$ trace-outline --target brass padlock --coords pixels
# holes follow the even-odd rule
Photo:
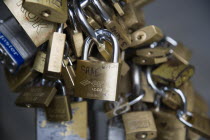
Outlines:
[[[6,69],[4,70],[9,87],[13,92],[19,92],[23,90],[26,85],[34,80],[39,74],[38,72],[32,70],[30,66],[29,66],[25,68],[24,68],[17,73],[16,74],[12,74]]]
[[[114,55],[112,59],[112,63],[110,62],[92,61],[88,61],[88,53],[90,46],[90,44],[94,41],[89,37],[87,38],[85,42],[83,53],[82,60],[78,60],[76,72],[75,87],[75,96],[80,97],[94,99],[104,100],[115,101],[116,97],[118,81],[119,67],[119,62],[118,64],[119,58],[119,47],[117,41],[117,40],[112,33],[106,30],[99,30],[95,32],[98,34],[98,37],[102,37],[107,39],[105,40],[112,40],[113,44],[113,49]]]
[[[69,7],[68,12],[69,19],[71,23],[72,24],[68,26],[70,27],[66,27],[69,28],[70,32],[70,36],[71,44],[75,51],[75,53],[77,57],[81,57],[82,53],[82,49],[84,41],[83,34],[81,31],[79,31],[77,23],[75,20],[74,14],[72,9],[73,8]]]
[[[47,120],[45,112],[43,109],[39,108],[36,111],[36,124],[37,140],[49,140],[50,138],[62,140],[63,139],[68,139],[73,140],[77,139],[82,140],[87,140],[88,138],[88,117],[87,102],[83,101],[81,102],[75,102],[71,104],[73,113],[73,118],[71,121],[63,122],[51,122]]]
[[[175,113],[171,111],[163,110],[159,110],[161,111],[153,111],[154,117],[155,122],[157,127],[157,136],[156,140],[185,140],[186,138],[186,129],[185,125],[180,122],[177,118]]]
[[[38,47],[49,39],[51,35],[55,30],[56,28],[56,24],[44,20],[29,12],[22,7],[23,0],[4,0],[4,2],[15,17],[20,24],[31,39],[36,46]],[[35,8],[30,8],[33,9]]]
[[[152,139],[156,138],[157,134],[157,131],[153,116],[152,112],[150,111],[140,111],[136,112],[133,112],[127,113],[123,115],[123,120],[126,133],[126,140],[139,140],[148,139]]]
[[[159,47],[155,47],[157,48],[152,48],[140,49],[136,51],[136,55],[138,56],[133,58],[133,62],[141,65],[151,65],[160,64],[168,61],[168,56],[167,56],[169,53],[169,49],[167,48]]]
[[[47,119],[50,121],[56,122],[63,121],[70,121],[72,118],[72,112],[69,98],[66,94],[66,90],[63,84],[60,80],[57,80],[56,82],[56,86],[60,86],[58,87],[62,89],[60,90],[62,90],[60,94],[64,94],[62,95],[58,95],[59,93],[56,95],[54,97],[50,104],[46,109]]]
[[[131,47],[138,47],[148,45],[154,42],[160,41],[164,36],[161,30],[157,27],[153,25],[149,25],[151,26],[147,26],[136,31],[131,34]]]
[[[33,67],[34,70],[43,74],[44,72],[45,63],[46,59],[46,53],[41,51],[38,51],[35,58],[34,62]]]
[[[178,87],[182,85],[183,83],[187,81],[193,76],[194,72],[194,67],[191,65],[186,65],[177,61],[169,61],[165,63],[156,68],[152,73],[154,81],[156,81],[158,83],[174,87]]]
[[[62,68],[62,63],[64,52],[66,36],[66,34],[61,33],[63,32],[64,24],[60,24],[60,25],[57,31],[59,32],[54,32],[49,42],[47,52],[45,67],[44,71],[44,75],[49,78],[55,79],[59,79],[60,77],[61,72]]]
[[[15,102],[16,105],[18,106],[30,108],[35,107],[48,107],[51,102],[57,91],[55,87],[51,87],[44,85],[37,87],[30,87],[25,89],[18,97]]]
[[[49,1],[43,0],[23,0],[23,7],[30,12],[38,16],[43,19],[53,22],[60,23],[65,23],[68,17],[67,14],[67,0],[47,0]]]

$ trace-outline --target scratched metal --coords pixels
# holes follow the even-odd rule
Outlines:
[[[73,120],[66,122],[51,122],[47,121],[46,116],[44,109],[38,108],[36,111],[36,126],[37,140],[87,140],[87,106],[86,102],[81,102],[77,103],[72,103],[73,115],[74,116]]]

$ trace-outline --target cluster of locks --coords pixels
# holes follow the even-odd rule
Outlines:
[[[5,73],[9,86],[13,92],[20,93],[16,100],[15,105],[30,108],[37,108],[37,113],[38,133],[42,139],[46,139],[41,134],[45,132],[51,135],[57,133],[51,129],[60,129],[61,126],[53,127],[53,125],[59,124],[67,129],[59,135],[63,137],[75,136],[72,140],[92,139],[87,137],[95,134],[88,125],[87,115],[91,108],[91,102],[96,101],[91,99],[102,100],[104,103],[104,112],[107,116],[108,120],[108,140],[121,140],[125,139],[130,140],[152,139],[163,140],[198,140],[201,136],[210,139],[210,119],[207,117],[208,107],[205,101],[197,93],[191,84],[190,79],[194,73],[194,67],[189,62],[191,55],[191,51],[182,44],[167,36],[157,27],[153,25],[145,26],[144,15],[142,9],[143,6],[151,2],[151,0],[5,0],[0,2],[0,63],[5,66]],[[62,139],[55,135],[55,139]]]

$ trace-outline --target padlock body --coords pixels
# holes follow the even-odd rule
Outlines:
[[[70,121],[72,119],[72,115],[70,102],[67,96],[62,96],[56,95],[53,99],[49,106],[46,109],[47,119],[50,121],[56,122],[63,121]]]
[[[37,47],[44,43],[45,42],[50,38],[52,33],[54,32],[56,28],[56,24],[51,22],[49,22],[40,18],[24,9],[22,6],[23,1],[21,0],[4,0],[4,2],[7,6],[11,12],[17,20],[24,30],[26,32],[33,42]],[[35,8],[30,8],[33,9]]]
[[[23,7],[27,10],[43,19],[53,22],[60,23],[65,23],[67,19],[67,0],[24,0],[23,3]]]
[[[16,102],[15,102],[17,106],[28,107],[48,107],[50,103],[55,95],[57,91],[56,88],[52,87],[45,87],[41,86],[43,87],[32,87],[28,88],[17,98]]]
[[[54,32],[50,40],[49,39],[49,43],[48,47],[46,60],[44,74],[48,77],[54,79],[54,78],[56,79],[60,78],[62,67],[62,63],[64,51],[66,36],[66,35],[62,33]]]
[[[80,97],[92,99],[104,100],[115,101],[116,97],[118,80],[119,63],[112,63],[97,61],[93,61],[79,60],[77,66],[76,72],[75,87],[75,96]]]
[[[133,112],[127,113],[123,115],[123,120],[125,128],[126,134],[126,140],[133,140],[150,139],[154,139],[157,135],[157,131],[153,116],[152,112],[148,111],[140,111],[136,112]]]

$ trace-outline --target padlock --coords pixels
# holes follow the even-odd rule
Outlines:
[[[58,28],[57,32],[54,32],[49,42],[48,46],[46,59],[44,73],[46,77],[54,79],[59,79],[60,77],[61,72],[62,68],[62,63],[64,52],[66,36],[67,35],[61,32],[63,32],[64,24],[60,24],[59,28]]]
[[[80,30],[79,32],[78,26],[75,20],[74,14],[71,7],[69,5],[68,14],[69,18],[71,23],[72,24],[68,26],[71,26],[67,28],[70,28],[70,38],[73,49],[74,48],[76,56],[79,57],[81,57],[82,53],[82,49],[84,41],[83,34]]]
[[[29,37],[22,28],[6,6],[2,0],[0,3],[1,14],[0,12],[0,22],[1,20],[0,27],[0,63],[2,64],[12,73],[16,72],[23,67],[29,64],[33,58],[36,52],[36,47]]]
[[[46,59],[46,53],[42,51],[38,51],[35,58],[34,62],[33,67],[34,70],[43,74],[44,72],[45,63]]]
[[[186,138],[186,129],[185,125],[180,122],[177,118],[175,113],[171,111],[164,110],[161,110],[157,111],[153,111],[154,117],[154,118],[158,132],[157,130],[157,136],[156,140],[185,140]]]
[[[66,94],[66,90],[63,84],[60,80],[57,80],[55,86],[57,86],[58,93],[54,97],[50,104],[46,109],[47,119],[50,121],[56,122],[63,121],[70,121],[72,118],[72,112],[70,103],[70,99],[69,98]],[[59,89],[59,88],[61,89],[60,92],[63,92],[61,93],[60,94],[64,94],[63,95],[59,95]]]
[[[73,113],[73,118],[71,121],[63,122],[51,122],[47,120],[46,116],[45,111],[41,108],[36,109],[36,124],[37,140],[48,140],[57,139],[61,140],[65,139],[76,140],[76,139],[83,140],[87,140],[88,138],[88,117],[87,102],[85,101],[81,101],[83,102],[75,102],[71,104]]]
[[[52,87],[44,85],[40,85],[42,86],[33,86],[25,89],[18,97],[15,102],[16,105],[18,106],[30,108],[39,107],[48,107],[55,95],[57,91],[57,89],[56,88],[52,86]]]
[[[150,111],[139,111],[137,112],[133,112],[127,113],[123,115],[123,121],[125,129],[126,135],[126,140],[135,140],[148,139],[152,139],[156,138],[157,134],[157,131],[153,116],[152,112]]]
[[[117,20],[117,17],[115,15],[110,18],[110,17],[106,11],[105,11],[101,5],[101,4],[98,0],[94,0],[93,4],[97,10],[98,12],[101,16],[104,22],[104,26],[109,30],[115,35],[116,35],[117,38],[119,42],[120,48],[123,50],[127,49],[130,46],[131,42],[131,38],[129,34],[127,34],[125,30],[123,30],[121,26]]]
[[[168,61],[168,57],[167,55],[169,54],[169,50],[168,48],[156,47],[157,48],[152,48],[140,49],[136,51],[136,55],[138,56],[133,58],[133,62],[141,65],[151,65],[160,64]]]
[[[160,66],[155,69],[152,73],[154,81],[156,81],[158,83],[174,87],[178,87],[182,85],[183,83],[187,81],[193,76],[194,72],[194,67],[191,65],[186,65],[182,63],[175,61],[169,61],[165,63],[160,65]]]
[[[34,44],[38,47],[49,39],[51,35],[55,30],[56,28],[56,24],[44,20],[29,12],[22,7],[22,0],[4,0],[4,2],[17,20],[28,35],[31,39]],[[24,41],[29,41],[28,39],[24,39]],[[12,24],[14,23],[13,21]],[[18,34],[19,36],[19,33]]]
[[[145,23],[144,18],[143,12],[142,10],[138,10],[138,13],[137,10],[133,5],[134,4],[129,3],[125,5],[124,10],[125,11],[126,11],[124,15],[123,14],[122,18],[125,24],[126,28],[128,28],[129,32],[131,33],[135,31],[144,26]]]
[[[164,36],[161,30],[157,27],[153,25],[149,25],[151,26],[147,26],[136,31],[131,34],[131,47],[140,47],[151,44],[151,43],[156,42],[161,40]]]
[[[115,101],[116,97],[118,83],[119,63],[118,64],[119,58],[119,48],[116,37],[110,32],[106,30],[97,30],[96,33],[99,38],[105,38],[105,40],[109,41],[109,39],[112,43],[114,50],[113,48],[113,53],[114,55],[112,59],[112,63],[110,62],[92,61],[88,61],[88,52],[91,44],[93,40],[89,37],[85,40],[83,53],[82,60],[79,60],[77,64],[76,74],[75,85],[75,96],[80,97],[94,99],[104,100]]]
[[[42,0],[23,0],[23,7],[30,12],[43,19],[46,20],[53,22],[60,23],[65,23],[68,17],[67,14],[67,0],[48,0],[50,1]]]
[[[29,66],[27,67],[26,67],[21,70],[17,73],[16,74],[12,74],[7,70],[6,69],[4,70],[6,77],[9,87],[11,90],[11,91],[15,92],[19,92],[23,90],[26,85],[34,80],[39,74],[38,72],[32,70],[30,66]]]
[[[62,69],[61,76],[64,81],[64,85],[65,83],[67,93],[68,93],[72,90],[75,85],[75,77],[76,77],[72,62],[70,58],[68,56],[67,61],[66,63],[64,59],[62,63],[63,64]]]

